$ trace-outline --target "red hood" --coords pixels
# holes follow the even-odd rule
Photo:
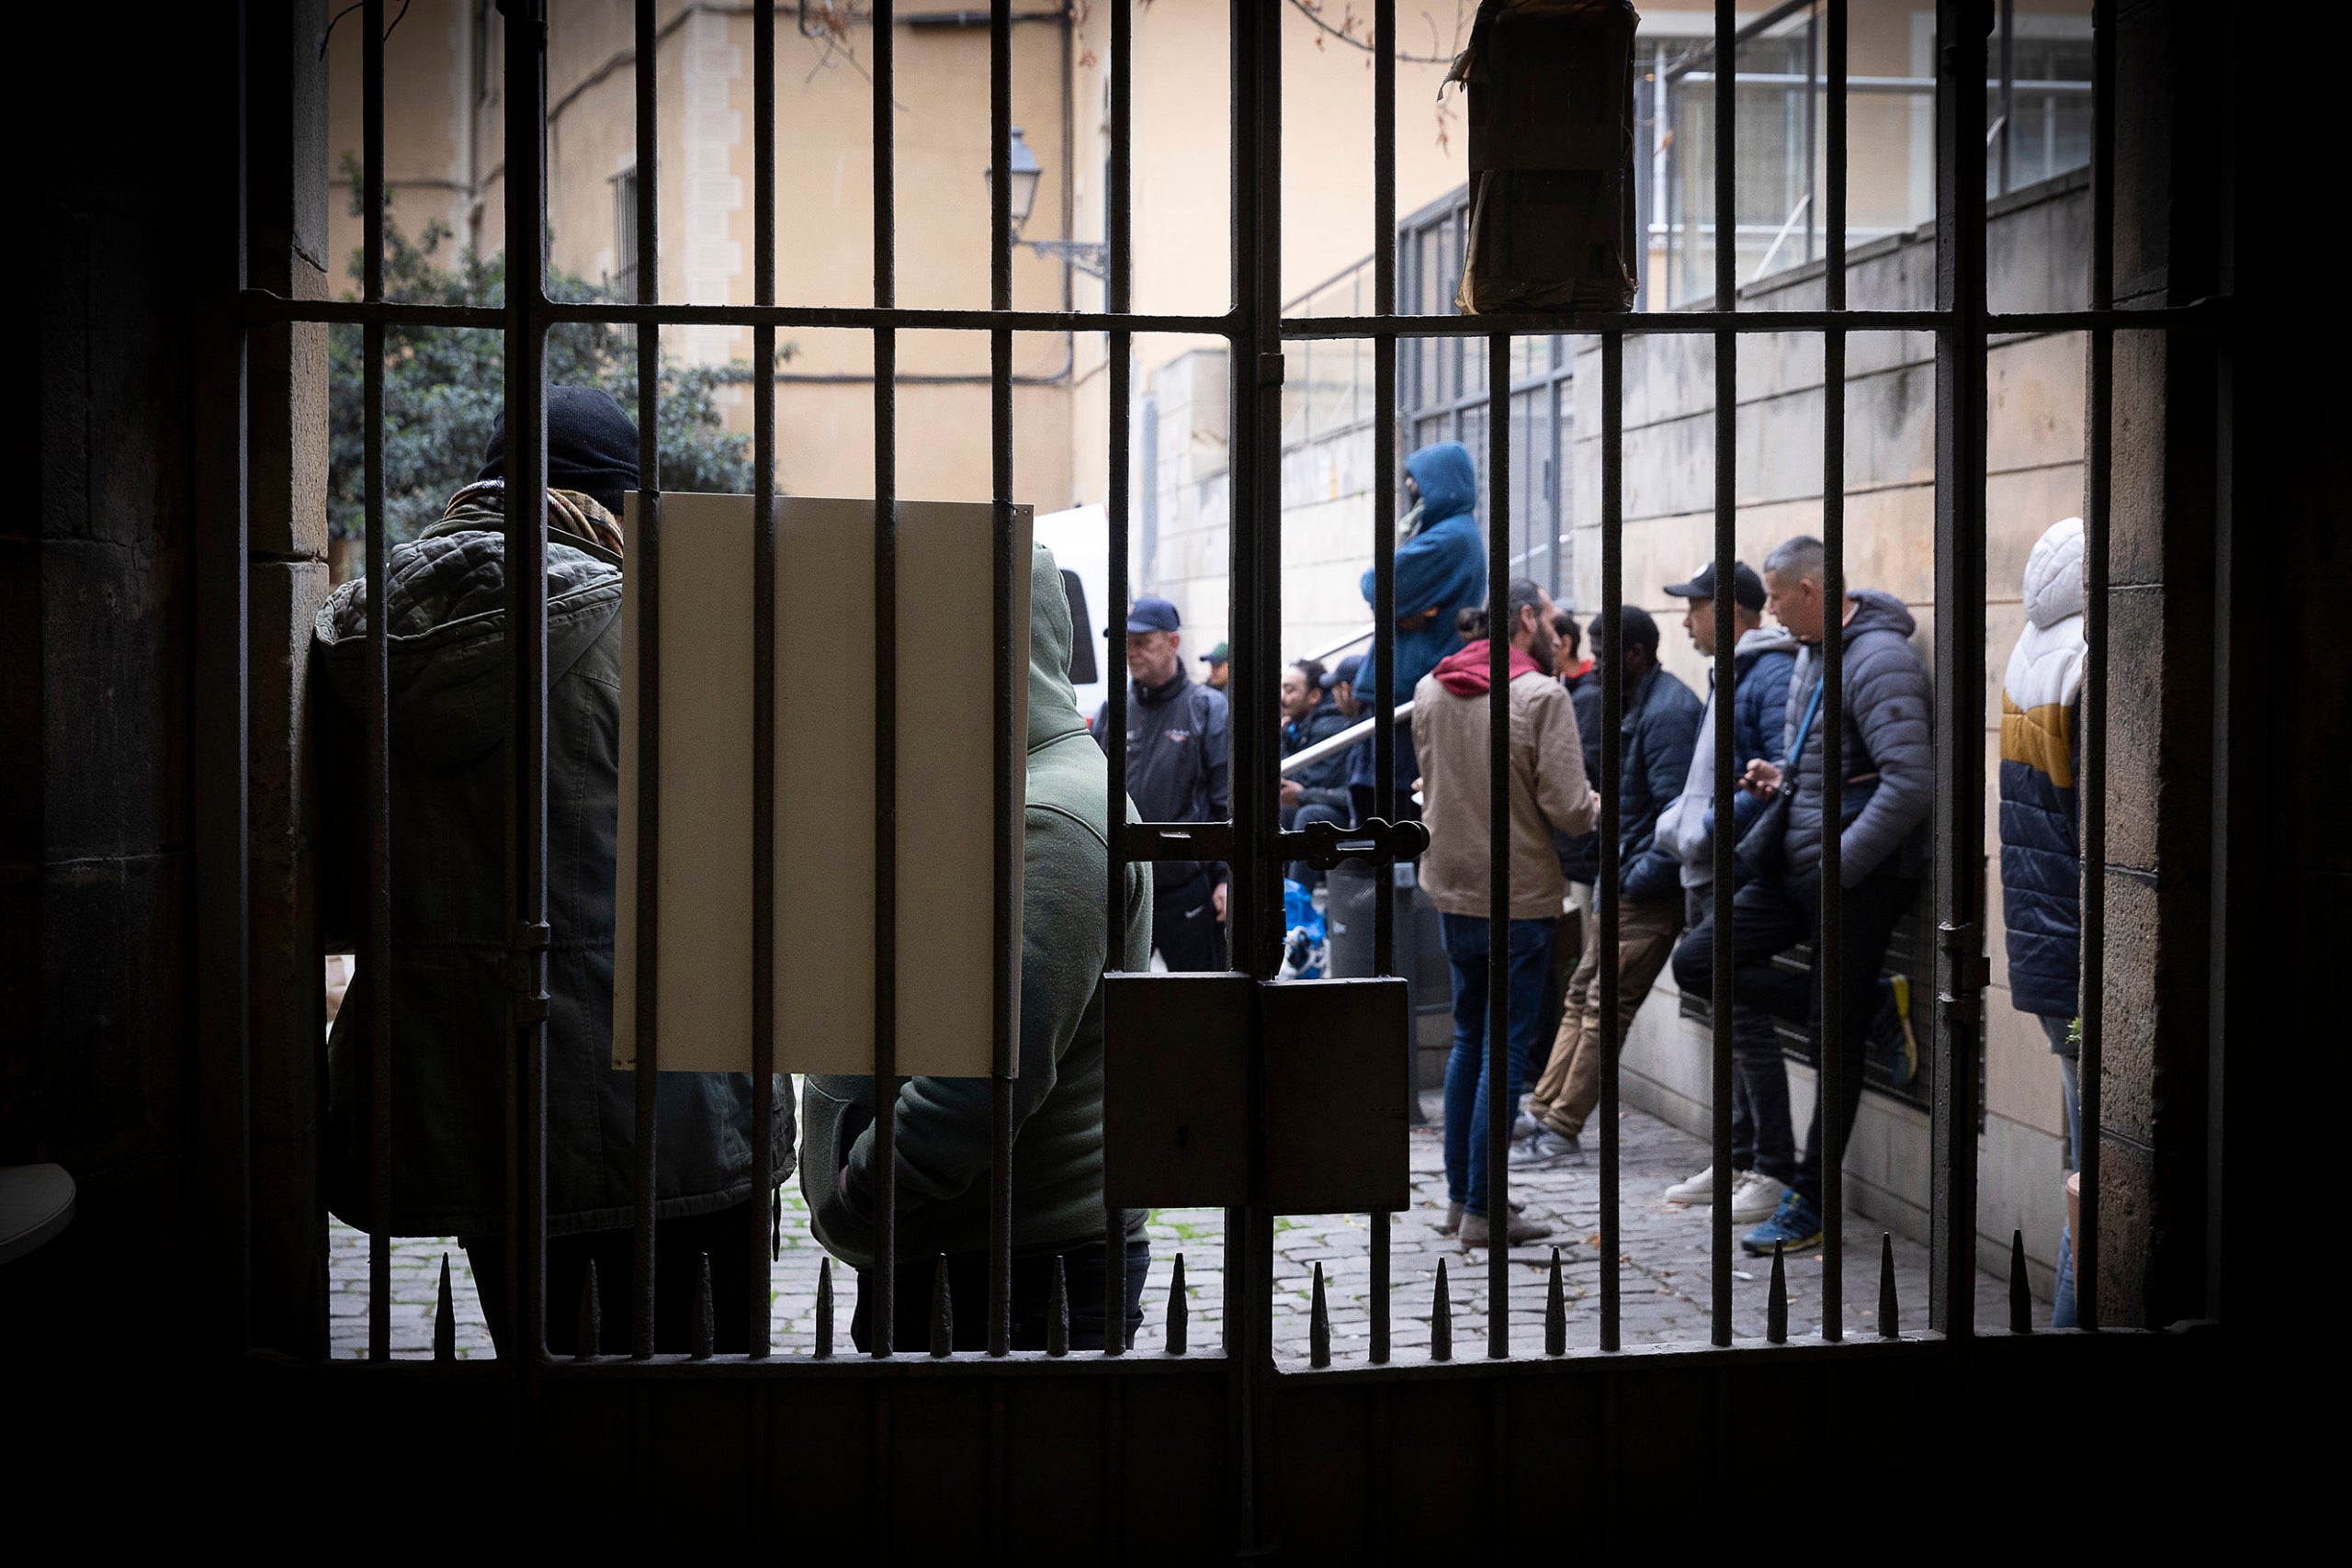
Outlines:
[[[1489,674],[1491,655],[1488,640],[1483,639],[1467,644],[1438,664],[1433,673],[1447,690],[1458,695],[1473,696],[1487,693],[1490,687]],[[1544,673],[1542,668],[1526,651],[1514,648],[1510,649],[1510,672],[1512,680],[1524,673]]]

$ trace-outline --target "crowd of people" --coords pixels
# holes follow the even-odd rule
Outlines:
[[[1908,975],[1885,972],[1891,939],[1922,890],[1934,781],[1928,671],[1913,642],[1915,618],[1894,594],[1860,587],[1829,604],[1823,542],[1803,535],[1730,571],[1733,685],[1715,691],[1717,570],[1713,559],[1657,592],[1685,606],[1680,625],[1709,671],[1703,695],[1662,666],[1657,620],[1631,604],[1583,628],[1531,580],[1507,585],[1510,739],[1510,915],[1499,939],[1489,928],[1489,687],[1493,660],[1473,461],[1458,443],[1440,443],[1410,456],[1396,572],[1397,686],[1414,704],[1397,736],[1399,810],[1420,812],[1432,836],[1417,881],[1439,912],[1456,1024],[1443,1094],[1450,1232],[1470,1246],[1542,1240],[1548,1228],[1515,1210],[1491,1214],[1481,1132],[1496,1093],[1515,1106],[1510,1168],[1527,1171],[1581,1162],[1609,1034],[1601,997],[1600,802],[1610,794],[1616,811],[1616,1038],[1622,1043],[1660,975],[1711,1002],[1718,950],[1728,946],[1734,1053],[1730,1205],[1745,1249],[1758,1255],[1820,1245],[1826,1118],[1849,1137],[1872,1056],[1898,1088],[1920,1070]],[[2079,932],[2079,832],[2073,782],[2083,663],[2081,523],[2072,518],[2051,528],[2035,550],[2023,585],[2030,621],[2005,677],[2000,824],[2012,1001],[2036,1016],[2062,1063],[2070,1162],[2081,1138],[2074,1061]],[[1348,728],[1376,701],[1366,655],[1329,671],[1303,660],[1283,673],[1285,753],[1303,750]],[[1369,741],[1299,770],[1283,799],[1297,823],[1366,813]],[[1843,1052],[1838,1104],[1815,1100],[1802,1145],[1796,1137],[1781,1026],[1799,1028],[1816,1064],[1834,1007]],[[1838,995],[1824,996],[1818,964],[1786,962],[1792,952],[1819,952],[1824,844],[1838,833],[1841,906]],[[1487,1081],[1489,964],[1507,965],[1506,1083]],[[1621,703],[1615,776],[1602,777],[1603,670],[1615,662]],[[1668,1201],[1702,1208],[1717,1199],[1712,1165],[1665,1190]],[[1733,843],[1730,919],[1719,929],[1715,896],[1717,831]],[[1717,723],[1732,739],[1731,822],[1717,822]],[[1825,712],[1824,643],[1838,637],[1843,669],[1836,711]],[[1825,822],[1830,726],[1843,771],[1838,822]],[[2072,1323],[2071,1269],[2063,1247],[2055,1321]]]
[[[1455,1024],[1443,1095],[1449,1232],[1469,1246],[1541,1240],[1547,1227],[1494,1199],[1477,1135],[1498,1094],[1514,1110],[1513,1170],[1580,1160],[1603,1050],[1597,899],[1603,790],[1615,806],[1620,1037],[1661,971],[1703,996],[1719,947],[1730,947],[1736,1054],[1733,1206],[1752,1252],[1818,1244],[1825,1115],[1851,1130],[1870,1048],[1914,1066],[1905,987],[1879,975],[1891,930],[1917,897],[1932,781],[1927,679],[1903,604],[1872,589],[1826,601],[1820,541],[1798,536],[1734,572],[1734,812],[1714,819],[1716,708],[1661,666],[1657,621],[1631,605],[1583,630],[1532,580],[1506,585],[1510,910],[1505,931],[1491,931],[1488,748],[1494,652],[1470,454],[1451,441],[1412,454],[1396,570],[1395,684],[1415,705],[1396,737],[1397,806],[1430,829],[1418,885],[1439,911]],[[328,808],[360,798],[368,617],[382,612],[392,629],[392,809],[405,846],[390,891],[390,973],[359,964],[331,1034],[325,1156],[330,1209],[361,1229],[459,1236],[473,1261],[492,1337],[505,1354],[505,1055],[481,1049],[508,1014],[510,965],[502,801],[508,781],[501,704],[504,638],[503,431],[434,528],[391,551],[382,595],[365,577],[337,590],[317,619],[321,763]],[[637,431],[605,392],[556,387],[548,400],[548,755],[545,1344],[555,1354],[630,1348],[635,1084],[611,1069],[624,493],[636,487]],[[1224,970],[1228,868],[1214,861],[1126,867],[1126,950],[1107,949],[1104,714],[1082,720],[1068,677],[1075,629],[1052,556],[1033,550],[1019,1074],[1013,1101],[1012,1343],[1044,1348],[1060,1259],[1071,1348],[1134,1338],[1149,1255],[1140,1211],[1125,1216],[1125,1324],[1108,1323],[1102,1172],[1105,972]],[[809,1077],[798,1128],[787,1077],[661,1074],[655,1117],[655,1348],[686,1350],[705,1303],[721,1352],[749,1343],[752,1226],[776,1224],[778,1192],[755,1190],[752,1107],[770,1097],[773,1181],[798,1173],[817,1240],[859,1272],[854,1343],[929,1344],[931,1271],[944,1258],[956,1300],[983,1293],[995,1112],[987,1080],[916,1077],[897,1087],[895,1321],[875,1321],[876,1084],[865,1077]],[[2077,707],[2082,678],[2082,529],[2070,519],[2037,546],[2025,581],[2030,625],[2004,679],[2000,820],[2012,989],[2065,1061],[2069,1131],[2080,1140],[2074,1076]],[[1142,820],[1219,822],[1228,815],[1227,649],[1220,643],[1188,674],[1177,605],[1143,596],[1125,610],[1126,784]],[[1369,657],[1288,665],[1279,678],[1286,753],[1325,744],[1383,702]],[[1283,780],[1285,825],[1361,820],[1374,795],[1370,741],[1329,750]],[[1775,1019],[1804,1026],[1818,1060],[1825,1006],[1841,1010],[1847,1058],[1841,1103],[1815,1109],[1800,1156]],[[356,826],[323,821],[319,886],[329,952],[349,952],[362,925]],[[1822,843],[1840,834],[1844,985],[1833,998],[1779,956],[1818,935]],[[393,1048],[393,1179],[383,1214],[373,1197],[369,1062]],[[1713,563],[1661,592],[1686,604],[1685,627],[1702,655],[1714,652]],[[1623,702],[1617,770],[1600,778],[1602,674],[1613,661]],[[1736,842],[1731,921],[1719,931],[1710,887],[1717,831]],[[1846,773],[1839,821],[1826,824],[1819,779],[1834,724]],[[1834,635],[1845,650],[1841,698],[1825,713],[1822,644]],[[370,994],[395,991],[394,1042],[374,1040]],[[1507,1021],[1488,1016],[1490,965],[1506,965]],[[1710,1170],[1666,1193],[1696,1205],[1714,1199]],[[1487,1033],[1506,1032],[1505,1081],[1489,1081]],[[956,1314],[953,1343],[978,1348],[982,1314]]]

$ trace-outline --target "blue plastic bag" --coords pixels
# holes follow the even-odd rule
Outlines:
[[[1310,979],[1323,977],[1329,967],[1327,931],[1323,914],[1314,907],[1310,891],[1297,881],[1285,878],[1284,886],[1286,930],[1283,962],[1278,979]]]

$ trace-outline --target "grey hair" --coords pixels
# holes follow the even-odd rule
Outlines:
[[[1781,543],[1764,558],[1764,572],[1776,574],[1790,581],[1810,580],[1818,585],[1826,582],[1826,547],[1819,538],[1810,536],[1796,536]]]

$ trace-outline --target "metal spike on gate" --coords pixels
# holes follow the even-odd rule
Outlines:
[[[815,1306],[815,1359],[829,1359],[832,1356],[833,1315],[834,1308],[832,1280],[829,1258],[821,1258]]]
[[[1782,1244],[1776,1238],[1770,1279],[1766,1337],[1769,1342],[1776,1344],[1785,1343],[1787,1336],[1787,1292]]]
[[[1069,1307],[1064,1258],[1057,1255],[1053,1260],[1046,1323],[1046,1355],[1056,1358],[1067,1356],[1069,1347]]]
[[[1166,1352],[1173,1356],[1183,1356],[1187,1350],[1188,1303],[1186,1292],[1184,1254],[1179,1253],[1175,1257],[1172,1269],[1166,1337]]]
[[[1879,1317],[1878,1333],[1884,1338],[1899,1337],[1899,1315],[1891,1232],[1882,1232],[1882,1271],[1879,1298]]]
[[[1322,1265],[1318,1260],[1314,1267],[1310,1323],[1310,1364],[1316,1368],[1327,1368],[1330,1360],[1330,1336]]]
[[[1438,1262],[1434,1291],[1431,1325],[1430,1352],[1432,1361],[1450,1361],[1452,1350],[1451,1339],[1452,1319],[1446,1262],[1442,1257]]]
[[[2033,1309],[2027,1272],[2021,1229],[2013,1230],[2009,1286],[2010,1330],[2013,1334],[2025,1335],[2031,1334]]]
[[[952,1353],[952,1309],[946,1257],[943,1254],[938,1256],[934,1267],[930,1328],[930,1354],[936,1358],[945,1358]]]
[[[574,1359],[582,1360],[593,1359],[601,1351],[601,1306],[596,1263],[593,1258],[587,1263],[578,1312]]]
[[[710,1359],[715,1348],[715,1309],[709,1257],[707,1252],[699,1255],[695,1290],[691,1311],[689,1356],[693,1360]]]
[[[450,1361],[456,1359],[453,1297],[449,1258],[445,1250],[442,1261],[438,1288],[438,1294],[433,1337],[433,1359],[437,1361]]]
[[[1564,1355],[1566,1347],[1565,1300],[1561,1251],[1555,1245],[1551,1250],[1551,1261],[1545,1311],[1545,1355],[1553,1357]]]

